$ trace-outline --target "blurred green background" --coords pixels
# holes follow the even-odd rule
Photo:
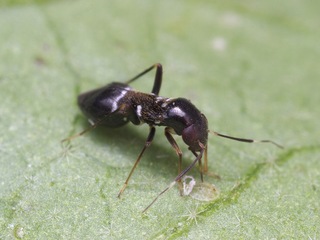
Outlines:
[[[154,1],[105,1],[101,0],[47,1],[6,1],[0,1],[0,239],[316,239],[320,238],[320,178],[319,109],[320,2],[312,1]],[[286,146],[283,151],[267,144],[244,144],[209,136],[209,171],[221,175],[221,181],[206,175],[205,182],[214,184],[222,192],[216,201],[204,202],[188,197],[180,197],[177,186],[161,197],[144,216],[140,212],[175,178],[177,171],[177,157],[159,127],[153,144],[146,152],[121,199],[116,197],[145,141],[149,126],[136,127],[131,124],[119,129],[97,129],[63,146],[59,141],[89,126],[75,103],[78,93],[116,81],[124,81],[157,62],[164,65],[164,78],[160,95],[167,97],[184,97],[189,99],[207,116],[210,129],[233,136],[275,140]],[[153,72],[133,84],[135,88],[145,92],[151,91],[154,76]],[[184,168],[193,161],[193,157],[180,138],[176,138],[183,152]],[[200,178],[198,168],[194,168],[189,173],[199,184]]]

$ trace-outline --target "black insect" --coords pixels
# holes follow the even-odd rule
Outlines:
[[[203,181],[203,174],[208,171],[207,153],[208,125],[206,117],[188,100],[184,98],[166,98],[158,95],[161,87],[163,70],[162,65],[158,63],[153,65],[125,83],[114,82],[100,88],[87,92],[83,93],[78,96],[78,105],[91,124],[91,127],[76,135],[64,140],[70,140],[75,137],[79,136],[99,125],[104,125],[108,127],[120,127],[130,122],[136,125],[144,123],[148,124],[150,128],[148,137],[129,174],[125,182],[118,195],[118,198],[123,193],[136,167],[140,161],[144,152],[151,145],[156,130],[155,126],[165,126],[164,133],[167,139],[175,151],[179,158],[178,165],[178,175],[170,185],[158,195],[148,207],[143,211],[146,211],[157,199],[162,194],[171,188],[175,183],[180,182],[183,176],[198,162],[200,167],[201,180]],[[151,93],[144,93],[133,90],[129,85],[131,83],[156,67],[156,75]],[[186,168],[182,170],[182,152],[173,137],[172,133],[181,136],[183,140],[195,157],[194,161]],[[218,136],[249,143],[258,142],[268,142],[280,147],[277,143],[269,140],[258,140],[238,138],[225,135],[215,132],[211,132]],[[204,166],[202,166],[202,158],[204,155]]]

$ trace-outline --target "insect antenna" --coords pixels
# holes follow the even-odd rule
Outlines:
[[[159,193],[153,201],[141,212],[144,213],[157,201],[159,197],[174,186],[174,185],[178,182],[174,181],[170,183],[168,187],[166,187],[163,191]]]
[[[198,155],[197,155],[195,160],[186,168],[176,177],[174,181],[169,184],[163,191],[159,193],[156,197],[142,212],[143,213],[144,213],[157,201],[160,196],[172,188],[191,168],[201,159],[204,152],[205,152],[205,148],[203,145],[203,148]]]
[[[270,143],[278,147],[279,148],[283,149],[285,148],[281,145],[271,140],[262,140],[250,139],[234,137],[218,133],[219,132],[212,131],[208,131],[211,133],[217,136],[221,137],[226,138],[237,141],[249,143]]]

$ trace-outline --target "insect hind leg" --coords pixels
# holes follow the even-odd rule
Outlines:
[[[80,132],[76,134],[66,138],[60,141],[63,143],[64,142],[70,141],[85,134],[86,133],[94,129],[99,125],[101,124],[101,122],[105,119],[103,118],[101,119],[100,119],[94,123],[92,124],[87,128]]]
[[[158,95],[159,94],[162,82],[163,69],[161,64],[159,63],[157,63],[153,65],[145,70],[134,77],[130,79],[126,82],[126,84],[130,84],[131,83],[137,79],[144,75],[153,69],[156,68],[156,72],[154,82],[153,87],[151,92],[156,95]]]

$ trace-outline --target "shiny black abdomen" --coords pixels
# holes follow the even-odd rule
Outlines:
[[[129,121],[123,113],[119,112],[119,108],[122,103],[125,96],[127,92],[131,90],[131,87],[126,84],[113,82],[109,84],[104,87],[93,90],[82,94],[78,96],[78,104],[83,113],[88,117],[89,121],[94,123],[99,120],[108,115],[100,124],[110,127],[118,127],[122,126]]]

